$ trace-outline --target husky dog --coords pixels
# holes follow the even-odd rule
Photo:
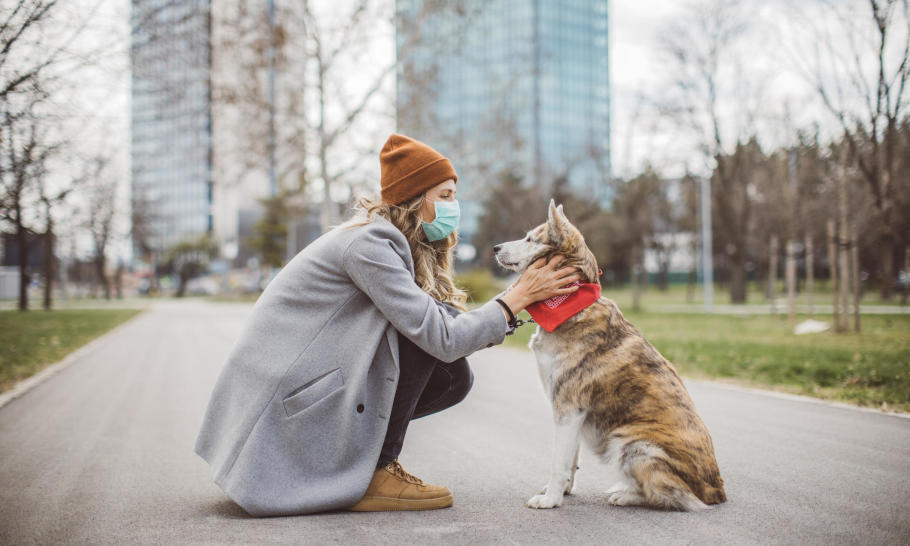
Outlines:
[[[601,297],[548,332],[539,326],[528,344],[535,354],[543,387],[551,402],[555,424],[555,446],[550,480],[543,490],[525,503],[529,508],[557,508],[574,487],[581,438],[609,467],[611,476],[606,493],[608,502],[614,505],[641,505],[674,510],[697,510],[726,500],[711,438],[675,368],[626,320],[613,300]],[[498,262],[507,269],[520,273],[538,258],[560,254],[566,257],[562,265],[577,266],[584,282],[599,284],[597,262],[580,233],[567,219],[561,207],[550,201],[547,221],[528,232],[524,239],[503,243],[493,248]]]

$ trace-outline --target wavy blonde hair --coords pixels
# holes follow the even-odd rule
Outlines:
[[[378,216],[387,219],[403,233],[409,245],[414,264],[415,282],[425,292],[437,300],[449,303],[462,311],[466,311],[466,292],[456,287],[453,280],[453,252],[458,240],[457,229],[445,238],[434,242],[428,240],[421,226],[422,220],[420,211],[425,194],[420,194],[398,205],[383,203],[379,196],[360,197],[355,205],[355,216],[337,227],[341,229],[347,229],[368,224]]]

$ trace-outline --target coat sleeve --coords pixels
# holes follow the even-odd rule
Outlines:
[[[396,242],[375,232],[366,230],[349,244],[343,255],[343,267],[356,286],[366,294],[395,328],[427,353],[444,362],[451,362],[480,349],[502,342],[508,330],[507,320],[499,304],[492,300],[478,308],[452,317],[416,284],[402,256],[395,248]]]

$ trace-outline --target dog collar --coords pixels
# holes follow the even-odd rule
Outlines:
[[[577,281],[566,286],[578,285],[579,289],[570,294],[564,294],[526,306],[526,311],[531,315],[532,319],[546,331],[551,332],[564,322],[590,305],[600,297],[601,289],[600,285],[595,283],[584,283]]]

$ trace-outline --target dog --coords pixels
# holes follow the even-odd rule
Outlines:
[[[529,343],[536,358],[543,387],[551,403],[555,425],[555,445],[551,476],[543,490],[525,503],[530,508],[558,508],[574,488],[581,439],[607,465],[611,478],[605,497],[612,506],[635,505],[682,511],[700,510],[727,500],[714,452],[712,440],[674,366],[629,323],[612,300],[601,296],[549,332],[538,326]],[[578,229],[568,221],[561,206],[550,200],[547,221],[530,230],[524,238],[494,246],[496,260],[503,268],[520,273],[536,260],[559,254],[564,257],[562,266],[576,266],[585,283],[596,283],[596,295],[600,292],[597,262]]]

